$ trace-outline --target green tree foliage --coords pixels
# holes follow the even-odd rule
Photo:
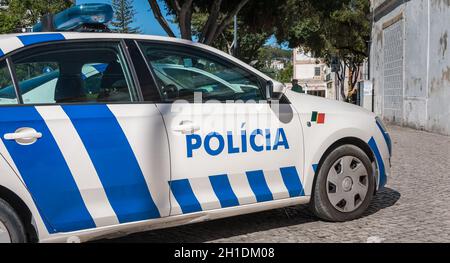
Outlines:
[[[73,5],[74,0],[7,0],[3,1],[8,7],[8,8],[0,10],[0,33],[3,34],[16,32],[23,28],[30,27],[39,22],[40,18],[45,15],[51,13],[57,13]]]
[[[293,77],[293,67],[292,63],[288,63],[285,67],[284,69],[279,72],[279,76],[277,80],[281,82],[282,83],[287,83],[291,82],[291,81]]]
[[[371,25],[369,17],[370,9],[370,2],[366,0],[342,0],[338,1],[332,0],[312,1],[288,0],[286,5],[284,6],[291,15],[280,21],[278,29],[276,34],[279,40],[288,42],[290,47],[301,47],[307,52],[312,52],[314,56],[322,58],[329,63],[335,58],[339,60],[340,64],[340,71],[338,75],[340,82],[342,98],[346,98],[344,91],[344,84],[346,72],[348,68],[350,73],[349,80],[350,91],[355,87],[359,71],[360,66],[366,58],[368,54],[368,42],[370,39],[370,33]]]
[[[281,13],[284,0],[217,0],[213,1],[207,0],[167,0],[163,1],[153,0],[148,0],[155,17],[169,36],[176,37],[165,17],[168,15],[172,17],[172,21],[178,25],[182,38],[190,40],[195,40],[201,43],[213,46],[226,52],[231,54],[234,40],[234,35],[233,18],[237,14],[238,22],[238,53],[234,55],[248,63],[254,62],[259,64],[259,51],[267,41],[276,31],[276,24],[279,18],[285,15]]]
[[[260,48],[266,43],[270,36],[270,33],[266,32],[256,32],[250,29],[250,27],[241,21],[238,21],[238,34],[239,50],[237,57],[247,63],[251,63],[253,61],[258,60],[258,53]],[[234,27],[231,25],[226,28],[212,44],[212,46],[230,54],[232,54],[234,37]],[[208,18],[208,15],[204,13],[195,13],[192,18],[192,34],[194,39],[199,39],[201,36],[203,28]]]
[[[264,46],[259,50],[258,55],[258,60],[259,68],[264,67],[269,67],[273,60],[279,60],[290,61],[292,57],[292,51],[290,50],[283,49],[277,46]]]
[[[213,1],[207,0],[166,0],[162,1],[154,0],[148,0],[154,15],[157,20],[170,37],[176,37],[164,15],[170,15],[174,17],[173,21],[178,24],[182,38],[192,40],[194,36],[197,41],[211,46],[232,24],[234,16],[238,15],[244,29],[248,33],[262,33],[272,35],[275,29],[274,24],[281,14],[277,12],[285,1],[281,0],[225,0],[217,0]],[[204,16],[200,19],[203,22],[194,29],[192,25],[200,20],[193,20],[197,14]]]
[[[257,60],[257,63],[254,63],[253,66],[266,74],[271,77],[281,82],[285,83],[290,82],[293,76],[293,67],[291,62],[292,58],[292,50],[283,49],[277,46],[264,46],[259,49]],[[274,61],[281,61],[285,64],[285,68],[280,70],[271,67]]]
[[[339,78],[344,80],[346,69],[350,69],[351,77],[350,86],[354,88],[360,65],[367,56],[367,42],[370,38],[370,22],[368,18],[370,2],[365,0],[235,0],[147,0],[150,4],[155,17],[170,37],[176,37],[165,17],[170,14],[178,25],[182,38],[214,46],[229,52],[231,47],[233,29],[232,24],[234,15],[238,14],[239,28],[240,58],[248,63],[257,59],[259,63],[264,60],[254,55],[260,55],[261,48],[270,36],[275,35],[280,43],[288,43],[291,48],[300,47],[329,62],[334,58],[338,58],[342,63]]]
[[[140,27],[132,27],[131,25],[134,21],[135,16],[137,12],[135,10],[133,4],[134,0],[112,0],[112,6],[114,10],[114,18],[112,23],[112,31],[119,33],[140,33]]]

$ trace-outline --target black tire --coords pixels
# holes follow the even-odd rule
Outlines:
[[[328,154],[318,169],[314,186],[312,198],[310,206],[315,215],[321,219],[327,221],[340,222],[353,220],[362,216],[362,215],[368,207],[373,197],[376,183],[374,173],[371,162],[369,158],[364,151],[357,147],[352,145],[344,145],[339,147],[338,147]],[[353,211],[348,211],[346,212],[340,211],[330,202],[327,191],[329,186],[327,180],[330,169],[337,169],[333,166],[342,158],[345,158],[346,156],[355,157],[360,160],[362,165],[365,167],[367,174],[367,181],[363,181],[367,184],[367,192],[363,200],[360,200],[359,206]]]
[[[12,207],[6,202],[0,198],[0,220],[7,229],[12,243],[26,243],[26,234],[24,226],[19,217]]]

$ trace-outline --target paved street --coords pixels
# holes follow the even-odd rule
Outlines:
[[[450,242],[450,137],[443,136],[392,126],[390,128],[394,144],[393,175],[389,179],[387,188],[378,193],[371,205],[369,210],[363,218],[351,222],[339,223],[330,223],[319,221],[311,215],[306,206],[300,206],[248,215],[191,225],[136,234],[108,241],[113,242],[368,242]]]

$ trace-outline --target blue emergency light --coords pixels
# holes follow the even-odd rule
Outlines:
[[[57,14],[50,14],[43,17],[40,22],[33,27],[33,32],[59,32],[63,31],[92,32],[100,32],[109,31],[107,26],[111,21],[113,17],[113,10],[111,6],[107,4],[101,4],[93,3],[91,4],[85,4],[74,6]]]

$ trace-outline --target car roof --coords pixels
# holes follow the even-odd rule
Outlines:
[[[236,58],[224,52],[207,45],[187,40],[176,38],[151,35],[130,34],[108,33],[90,33],[68,32],[48,32],[44,33],[33,33],[11,34],[0,35],[0,58],[5,55],[11,52],[26,46],[38,43],[43,43],[57,40],[98,39],[125,39],[148,40],[178,43],[201,48],[225,57],[230,60],[241,65],[251,71],[257,74],[266,80],[270,80],[271,78]]]
[[[23,47],[29,43],[25,43],[20,39],[29,39],[31,44],[36,41],[43,42],[54,41],[56,36],[62,36],[64,40],[89,39],[121,39],[125,38],[129,39],[152,40],[189,44],[193,45],[202,46],[206,46],[201,44],[186,40],[168,37],[149,35],[130,34],[108,33],[90,33],[68,32],[44,32],[40,33],[28,33],[10,34],[6,34],[0,35],[0,47],[5,55],[7,53]],[[32,41],[33,37],[36,40]]]

